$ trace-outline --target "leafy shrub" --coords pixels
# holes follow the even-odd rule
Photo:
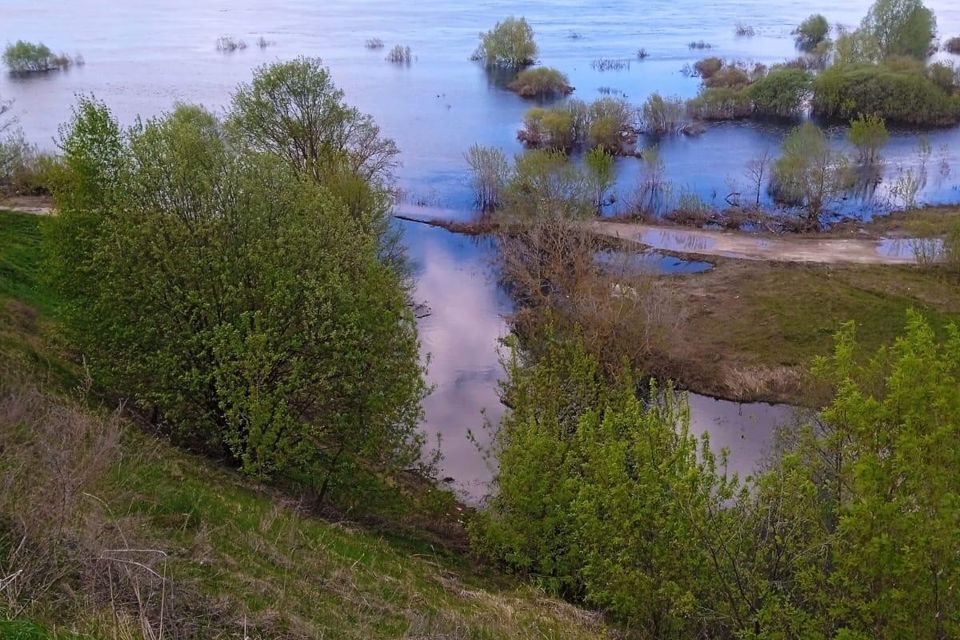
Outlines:
[[[716,121],[741,119],[751,117],[753,110],[752,101],[745,91],[728,88],[703,88],[697,97],[687,102],[687,110],[691,117],[703,120],[712,120]]]
[[[701,79],[706,80],[710,78],[720,71],[724,65],[724,61],[717,57],[709,57],[700,60],[694,64],[694,69]]]
[[[787,68],[782,68],[773,70],[750,86],[747,93],[753,104],[755,114],[766,117],[789,118],[796,118],[802,115],[802,110],[811,90],[812,76],[805,71]]]
[[[773,167],[771,190],[778,201],[789,205],[806,207],[808,224],[811,228],[818,228],[821,215],[829,204],[843,195],[850,185],[846,159],[842,154],[832,151],[824,132],[813,123],[805,123],[790,132],[784,140],[782,154]]]
[[[954,37],[947,40],[944,44],[944,50],[952,54],[960,55],[960,37]]]
[[[835,58],[834,62],[836,66],[850,66],[879,63],[884,56],[879,44],[873,35],[863,30],[857,30],[850,33],[844,33],[837,38],[835,45]]]
[[[517,76],[507,87],[522,97],[531,98],[540,98],[564,95],[569,95],[574,89],[569,83],[567,76],[558,70],[547,67],[539,67],[523,70]]]
[[[15,43],[8,45],[3,54],[3,62],[12,73],[32,73],[49,71],[68,67],[72,62],[71,58],[63,54],[55,56],[50,49],[42,43],[32,43],[19,40]]]
[[[814,80],[812,106],[815,115],[832,120],[849,120],[862,113],[879,116],[889,123],[924,126],[950,126],[960,121],[960,98],[948,95],[925,74],[909,73],[899,73],[881,65],[858,65],[854,66],[835,66],[823,72]]]
[[[900,55],[923,59],[928,57],[936,31],[936,21],[932,11],[925,7],[922,0],[877,0],[862,22],[861,29],[875,39],[883,56]]]
[[[805,50],[812,50],[824,41],[829,33],[829,24],[826,18],[822,15],[818,14],[814,14],[805,19],[796,29],[794,33],[798,48]]]
[[[708,77],[704,79],[704,85],[710,88],[740,88],[744,87],[750,83],[750,78],[745,70],[736,65],[729,64],[724,66]]]
[[[589,106],[577,99],[548,109],[534,107],[525,114],[524,127],[518,134],[518,139],[531,147],[566,151],[578,146],[600,147],[613,154],[618,155],[626,151],[627,144],[633,140],[633,113],[629,105],[622,99],[609,97],[596,100]]]
[[[642,121],[646,132],[655,135],[663,135],[677,131],[684,120],[684,104],[679,98],[664,98],[657,93],[653,93],[644,103],[642,107]]]
[[[927,67],[926,72],[931,81],[948,94],[953,94],[960,84],[960,72],[951,62],[938,62],[932,64]]]
[[[524,18],[511,17],[496,24],[494,28],[481,36],[482,42],[480,48],[475,56],[483,60],[489,66],[497,66],[511,68],[517,68],[533,64],[537,55],[538,49],[534,39],[534,31]]]
[[[395,45],[387,55],[387,61],[397,64],[410,64],[413,59],[412,51],[409,46]]]
[[[634,115],[633,110],[625,100],[614,98],[602,98],[593,102],[589,108],[588,118],[587,143],[591,148],[600,147],[613,154],[617,155],[623,152],[625,140],[631,137],[634,121]]]
[[[878,162],[880,151],[889,139],[889,133],[882,118],[875,115],[868,116],[862,114],[853,120],[847,134],[847,140],[858,149],[860,162],[867,165],[874,165]]]
[[[532,219],[544,217],[579,218],[589,216],[594,210],[585,175],[581,170],[570,162],[566,154],[561,151],[538,149],[516,156],[513,172],[504,192],[504,201],[507,211]]]

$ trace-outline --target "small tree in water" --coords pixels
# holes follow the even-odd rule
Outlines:
[[[498,22],[493,29],[481,35],[482,42],[474,57],[483,60],[488,66],[495,67],[517,68],[529,65],[534,62],[538,52],[538,48],[534,40],[534,31],[525,18],[510,17],[502,22]]]
[[[608,193],[614,183],[615,175],[614,156],[609,153],[601,147],[596,147],[587,153],[584,160],[585,164],[587,181],[592,193],[595,206],[598,214],[602,212],[603,207],[608,201]]]
[[[775,198],[787,204],[805,207],[807,226],[817,228],[826,206],[843,195],[850,185],[848,162],[844,155],[832,150],[822,130],[812,123],[806,123],[788,133],[783,144],[783,153],[774,166],[771,188]]]
[[[928,57],[936,31],[936,20],[932,11],[925,7],[922,0],[877,0],[862,22],[861,29],[872,36],[878,44],[883,56],[900,55],[923,59]]]
[[[852,121],[847,136],[848,141],[858,149],[860,162],[867,166],[876,166],[880,161],[880,151],[890,138],[883,119],[878,116],[861,115]]]
[[[500,149],[474,144],[465,155],[466,160],[471,170],[476,205],[483,211],[493,211],[501,205],[502,193],[510,174],[509,164],[504,153]]]

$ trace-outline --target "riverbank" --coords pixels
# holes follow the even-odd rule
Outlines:
[[[599,615],[545,596],[542,591],[476,563],[466,555],[462,513],[443,491],[421,489],[420,506],[388,518],[380,514],[320,515],[299,497],[255,481],[212,460],[179,451],[138,424],[135,415],[111,412],[112,402],[89,393],[78,358],[64,342],[56,319],[60,302],[41,279],[43,216],[0,211],[0,450],[4,451],[0,483],[11,490],[0,496],[0,544],[14,526],[29,528],[22,544],[26,560],[2,574],[28,609],[9,611],[0,603],[0,637],[60,638],[113,636],[118,625],[157,630],[162,620],[165,636],[189,628],[199,637],[322,637],[365,638],[456,637],[590,639],[623,636]]]

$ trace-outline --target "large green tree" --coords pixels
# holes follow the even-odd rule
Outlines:
[[[423,386],[416,329],[399,273],[380,257],[380,239],[321,173],[308,178],[271,151],[230,143],[223,124],[207,111],[189,105],[122,131],[103,105],[84,99],[63,134],[65,176],[55,195],[60,213],[52,224],[53,275],[71,302],[68,321],[77,342],[97,375],[119,393],[128,394],[180,440],[226,454],[245,469],[262,476],[287,472],[314,485],[321,497],[340,482],[358,483],[361,473],[415,464],[421,441],[417,428]]]
[[[877,0],[864,19],[860,28],[875,40],[884,56],[898,55],[926,59],[930,53],[932,42],[936,34],[936,20],[932,11],[924,6],[922,0]]]

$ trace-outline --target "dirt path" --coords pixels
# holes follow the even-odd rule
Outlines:
[[[730,232],[629,223],[595,221],[588,224],[601,235],[636,242],[654,249],[679,253],[749,260],[835,264],[845,263],[864,264],[917,264],[917,249],[920,244],[939,241],[921,241],[907,238],[895,239],[827,238],[823,239],[800,237],[772,237]]]

